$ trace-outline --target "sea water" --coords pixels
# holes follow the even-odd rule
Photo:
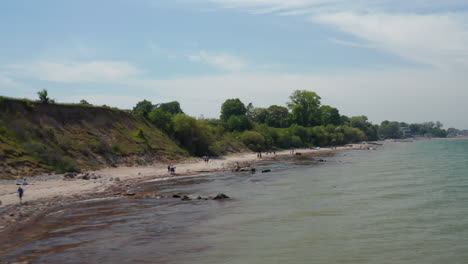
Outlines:
[[[219,201],[205,200],[183,201],[171,198],[121,199],[105,200],[74,204],[62,211],[48,215],[34,227],[16,234],[16,238],[0,247],[0,263],[26,260],[38,263],[228,263],[236,264],[259,263],[468,263],[468,140],[424,140],[404,143],[389,143],[371,150],[341,152],[320,162],[306,158],[257,163],[258,170],[271,169],[272,173],[216,173],[199,177],[145,183],[141,191],[169,196],[174,193],[208,196],[223,192],[233,198]]]

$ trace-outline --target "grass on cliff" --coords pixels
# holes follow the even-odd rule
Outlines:
[[[27,176],[41,173],[56,172],[78,171],[82,169],[93,169],[105,166],[130,165],[149,163],[157,161],[180,159],[188,156],[187,152],[179,147],[173,141],[157,128],[143,120],[139,120],[124,111],[100,107],[72,105],[48,105],[40,104],[27,100],[16,100],[0,97],[0,178]]]

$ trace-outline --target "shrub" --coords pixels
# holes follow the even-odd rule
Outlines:
[[[254,151],[261,151],[265,149],[265,138],[260,133],[253,131],[246,131],[241,135],[241,139],[244,144],[250,149]]]
[[[39,101],[43,103],[51,103],[51,99],[48,96],[48,91],[45,89],[42,90],[38,92],[37,93],[39,97]]]

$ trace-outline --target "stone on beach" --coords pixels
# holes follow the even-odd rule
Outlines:
[[[221,193],[217,195],[212,199],[215,200],[226,199],[230,198],[230,197],[222,193]]]

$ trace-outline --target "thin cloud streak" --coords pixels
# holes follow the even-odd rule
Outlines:
[[[238,57],[225,53],[212,53],[204,51],[201,51],[197,54],[188,56],[188,59],[193,62],[198,62],[208,64],[222,70],[231,71],[240,71],[244,69],[248,66],[248,63]]]
[[[143,72],[129,63],[116,61],[100,61],[78,62],[60,62],[43,60],[45,61],[40,61],[10,65],[4,67],[8,75],[18,78],[28,78],[45,81],[67,83],[87,83],[94,82],[99,83],[106,82],[110,83],[136,76],[141,74]]]

